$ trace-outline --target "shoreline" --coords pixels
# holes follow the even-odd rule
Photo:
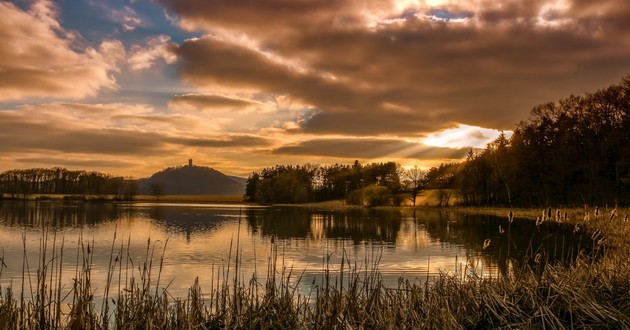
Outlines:
[[[511,211],[514,217],[534,220],[542,216],[543,212],[550,213],[555,220],[558,211],[561,218],[565,218],[566,211],[566,219],[583,219],[587,213],[593,218],[597,212],[599,217],[610,216],[614,209],[619,217],[630,213],[630,207],[617,208],[605,205],[600,207],[594,206],[577,207],[573,206],[539,207],[480,206],[451,205],[447,206],[429,205],[420,205],[384,206],[372,207],[346,204],[343,200],[336,200],[295,204],[282,203],[267,205],[245,202],[241,195],[165,195],[158,198],[151,195],[137,195],[132,199],[121,199],[111,195],[80,195],[58,194],[34,194],[18,197],[5,193],[0,196],[0,201],[61,201],[117,203],[146,203],[165,204],[169,203],[184,204],[234,204],[267,207],[276,207],[337,210],[352,210],[361,209],[415,211],[430,210],[455,211],[468,214],[482,214],[508,217]]]

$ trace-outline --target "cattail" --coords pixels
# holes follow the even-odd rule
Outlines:
[[[551,219],[552,214],[552,210],[550,206],[547,211],[547,214],[546,219]]]
[[[499,225],[499,233],[501,234],[505,233],[505,231],[502,226],[503,225]]]
[[[508,215],[508,219],[510,223],[514,221],[513,220],[514,215],[512,211],[510,211]]]
[[[560,222],[561,220],[561,213],[559,209],[556,212],[556,221]]]
[[[599,209],[597,206],[595,209],[594,216],[597,218],[599,214]]]
[[[541,221],[544,222],[546,218],[546,212],[547,214],[546,210],[543,210],[542,213],[542,217],[540,217]]]
[[[567,211],[565,211],[563,217],[565,222],[566,221],[568,220],[568,215]]]
[[[488,248],[490,246],[491,242],[491,240],[489,239],[485,239],[483,243],[483,248],[484,250]]]

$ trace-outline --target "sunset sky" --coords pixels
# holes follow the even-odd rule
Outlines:
[[[482,147],[497,136],[499,129],[509,133],[520,120],[525,120],[533,106],[574,94],[581,94],[614,84],[630,73],[630,0],[420,0],[416,1],[312,0],[26,0],[0,3],[0,170],[55,166],[102,171],[116,175],[144,177],[165,167],[186,164],[188,159],[233,175],[247,176],[252,171],[277,164],[373,162],[394,160],[404,165],[432,166],[464,157],[469,147]]]

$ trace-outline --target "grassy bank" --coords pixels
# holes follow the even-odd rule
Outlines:
[[[43,228],[39,258],[29,262],[39,264],[36,274],[23,273],[22,287],[0,287],[0,329],[222,329],[343,329],[366,328],[389,329],[530,328],[560,329],[565,328],[630,328],[630,265],[628,259],[630,236],[623,212],[608,212],[579,220],[573,217],[575,224],[588,228],[596,239],[594,247],[601,257],[595,258],[583,255],[569,267],[545,265],[534,255],[529,257],[533,260],[503,277],[482,277],[474,264],[464,263],[461,269],[426,280],[409,281],[401,278],[396,287],[386,287],[378,267],[378,256],[364,263],[343,258],[340,264],[331,264],[326,260],[322,261],[323,276],[312,283],[313,291],[305,295],[299,289],[302,270],[288,268],[277,244],[272,244],[266,273],[250,275],[241,273],[238,236],[226,265],[213,267],[210,283],[192,283],[187,297],[172,297],[168,290],[169,279],[161,277],[162,264],[168,257],[168,244],[156,251],[152,242],[147,242],[144,260],[131,260],[128,246],[114,239],[110,249],[110,260],[105,283],[92,284],[94,244],[88,240],[80,240],[76,246],[68,246],[51,231]],[[79,251],[71,287],[62,285],[64,250],[75,248]],[[3,259],[0,263],[0,277],[4,266]],[[544,221],[558,221],[551,216]]]

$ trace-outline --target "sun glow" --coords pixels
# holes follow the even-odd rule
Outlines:
[[[502,132],[498,130],[461,124],[456,127],[428,134],[422,141],[424,144],[437,147],[460,148],[470,147],[477,148],[483,148],[490,142],[496,139]],[[503,133],[508,137],[512,136],[512,131],[504,131]]]

